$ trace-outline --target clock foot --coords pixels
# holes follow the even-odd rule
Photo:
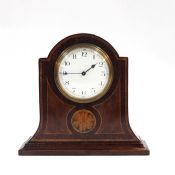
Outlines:
[[[141,140],[139,140],[141,141],[136,143],[129,141],[122,142],[110,141],[91,141],[85,142],[81,141],[73,142],[65,142],[45,141],[30,141],[29,139],[29,141],[25,143],[23,147],[18,151],[19,155],[149,155],[149,150],[147,146],[145,141]]]

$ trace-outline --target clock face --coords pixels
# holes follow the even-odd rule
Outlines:
[[[113,78],[113,68],[110,60],[107,54],[103,50],[98,47],[94,45],[88,44],[77,44],[65,50],[57,60],[55,66],[55,81],[57,86],[64,96],[73,101],[83,103],[91,102],[96,100],[102,97],[106,93],[110,86]]]

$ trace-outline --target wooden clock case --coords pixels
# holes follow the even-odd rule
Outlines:
[[[19,151],[19,155],[149,155],[149,150],[145,142],[135,135],[130,126],[128,118],[128,57],[120,57],[113,47],[105,40],[95,35],[81,33],[83,34],[76,34],[68,37],[62,40],[54,46],[47,58],[43,58],[39,59],[39,85],[40,107],[40,121],[39,126],[36,132],[22,147]],[[101,98],[93,102],[83,104],[72,101],[63,96],[56,86],[54,78],[54,66],[56,61],[60,55],[66,48],[79,43],[89,43],[97,46],[104,50],[110,57],[114,70],[114,76],[112,84],[107,93]],[[71,119],[74,113],[80,110],[85,110],[90,111],[94,115],[96,122],[94,127],[90,132],[84,133],[76,131],[72,124]]]

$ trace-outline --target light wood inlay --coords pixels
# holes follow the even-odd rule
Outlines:
[[[82,109],[84,110],[79,110],[74,113],[72,117],[71,124],[72,122],[72,126],[77,132],[81,133],[85,133],[89,132],[93,130],[96,124],[96,119],[94,115],[91,111],[87,110],[86,110]]]

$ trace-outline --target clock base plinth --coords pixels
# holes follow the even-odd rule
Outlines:
[[[121,141],[66,141],[62,142],[50,141],[32,141],[28,140],[19,151],[19,155],[71,155],[149,155],[149,150],[147,146],[145,141],[141,140],[139,141],[141,142]]]

